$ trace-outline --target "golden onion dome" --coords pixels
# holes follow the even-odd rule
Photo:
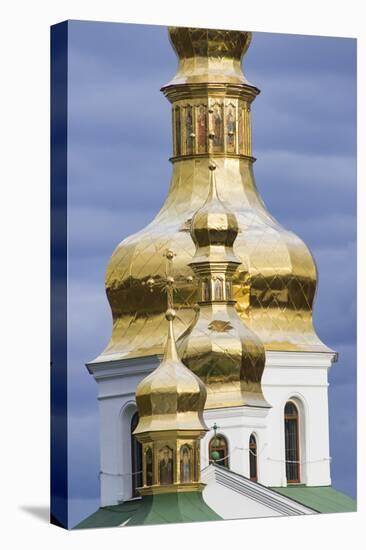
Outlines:
[[[269,407],[262,391],[261,380],[265,365],[265,353],[263,345],[259,339],[240,319],[233,306],[226,304],[213,303],[211,304],[200,304],[200,311],[197,319],[192,329],[183,334],[177,342],[179,352],[185,365],[205,383],[207,391],[206,409],[243,406]]]
[[[209,165],[210,175],[210,186],[208,195],[206,200],[202,207],[194,214],[191,224],[191,236],[198,249],[203,249],[207,255],[212,254],[216,246],[225,247],[231,251],[231,255],[233,255],[232,247],[237,236],[239,229],[236,217],[223,203],[218,197],[216,185],[215,174],[216,165],[212,163]]]
[[[168,309],[165,316],[169,323],[169,328],[163,360],[159,366],[139,383],[136,390],[136,399],[139,415],[139,424],[134,433],[139,434],[154,431],[181,430],[199,430],[206,429],[203,419],[203,411],[207,395],[204,383],[181,362],[177,353],[174,335],[173,322],[176,315],[174,310]]]

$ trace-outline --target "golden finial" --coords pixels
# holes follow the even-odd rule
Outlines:
[[[167,362],[178,361],[180,362],[177,351],[174,333],[173,322],[176,316],[175,309],[169,308],[166,312],[165,316],[169,324],[168,335],[165,348],[163,363]]]

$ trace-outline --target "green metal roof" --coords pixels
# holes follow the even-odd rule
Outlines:
[[[120,525],[132,516],[138,509],[141,503],[141,499],[137,499],[135,500],[127,501],[122,504],[98,508],[98,510],[74,527],[74,529],[81,529],[105,527],[115,527]]]
[[[213,521],[222,519],[219,515],[214,512],[205,502],[202,496],[202,493],[198,491],[193,492],[167,493],[143,497],[141,505],[138,510],[128,523],[128,526],[135,525],[146,525],[172,523]]]
[[[286,487],[271,487],[271,489],[320,513],[349,512],[357,511],[357,505],[355,500],[330,486],[321,486],[313,487],[301,485],[290,485]]]
[[[175,493],[170,494],[164,494],[127,501],[118,505],[103,507],[74,527],[76,529],[107,527],[118,526],[129,520],[128,525],[156,524],[189,522],[218,520],[222,518],[215,513],[204,501],[201,493]],[[285,487],[270,487],[271,490],[275,491],[320,513],[353,512],[357,510],[356,501],[343,493],[329,486],[315,487],[300,485],[292,485]]]
[[[131,500],[115,506],[102,507],[93,514],[74,527],[74,529],[94,528],[103,527],[114,527],[122,524],[129,519],[128,526],[191,522],[198,522],[218,520],[223,519],[213,511],[204,501],[201,492],[183,492],[179,493],[162,494],[151,496],[146,496],[142,499]]]

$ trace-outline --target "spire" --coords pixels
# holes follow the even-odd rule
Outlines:
[[[216,180],[216,165],[212,162],[208,165],[210,185],[207,198],[202,207],[197,210],[192,219],[191,226],[191,236],[196,246],[196,252],[189,264],[199,278],[201,286],[201,295],[198,302],[210,300],[231,300],[231,283],[232,275],[240,264],[240,262],[234,253],[233,246],[238,233],[238,224],[235,214],[221,201],[217,191]],[[217,280],[224,282],[222,290],[215,295],[214,286],[220,287],[220,282],[212,283]]]
[[[261,387],[261,378],[265,363],[264,347],[259,339],[240,319],[235,308],[232,290],[232,279],[240,263],[234,252],[233,246],[238,234],[238,225],[236,216],[220,199],[217,192],[215,175],[216,165],[210,162],[209,167],[210,186],[207,199],[192,217],[191,236],[197,248],[190,265],[198,279],[198,293],[197,300],[200,306],[200,311],[191,330],[184,333],[178,343],[183,362],[202,379],[207,388],[208,394],[206,408],[218,408],[245,405],[268,406],[264,398]]]
[[[168,335],[165,348],[164,356],[162,364],[176,362],[180,362],[177,351],[174,333],[173,323],[176,316],[176,313],[174,309],[168,309],[165,316],[169,324],[168,327]]]
[[[215,173],[216,169],[216,164],[212,161],[211,161],[208,166],[210,175],[209,178],[209,193],[206,202],[210,201],[214,199],[219,200],[217,190]]]
[[[141,494],[202,491],[203,486],[200,480],[200,440],[208,429],[203,421],[203,414],[207,393],[203,382],[182,363],[178,355],[175,342],[173,323],[176,315],[174,309],[167,309],[166,316],[168,327],[164,356],[159,366],[139,383],[136,390],[136,399],[139,416],[139,422],[133,434],[143,446],[143,484]]]

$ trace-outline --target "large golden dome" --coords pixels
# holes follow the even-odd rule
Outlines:
[[[213,31],[205,29],[171,29],[169,34],[180,59],[177,76],[162,90],[172,104],[173,122],[173,174],[167,198],[156,218],[145,228],[121,242],[110,259],[106,275],[106,291],[113,315],[112,337],[106,349],[95,361],[102,361],[162,354],[165,338],[165,322],[166,297],[159,287],[165,280],[165,250],[173,249],[176,255],[172,274],[177,286],[174,296],[174,307],[177,311],[176,328],[177,338],[190,326],[195,317],[196,285],[189,265],[195,252],[195,246],[189,234],[192,216],[205,203],[209,190],[209,165],[213,160],[217,167],[216,183],[219,196],[236,216],[239,231],[234,246],[234,252],[241,264],[234,276],[233,285],[236,307],[240,317],[262,342],[266,350],[307,351],[329,351],[314,332],[312,312],[317,276],[315,262],[309,250],[299,237],[284,228],[269,214],[258,193],[254,177],[251,138],[250,106],[259,91],[243,77],[240,60],[250,41],[250,33],[235,31]],[[152,279],[156,283],[153,289],[149,283]]]

